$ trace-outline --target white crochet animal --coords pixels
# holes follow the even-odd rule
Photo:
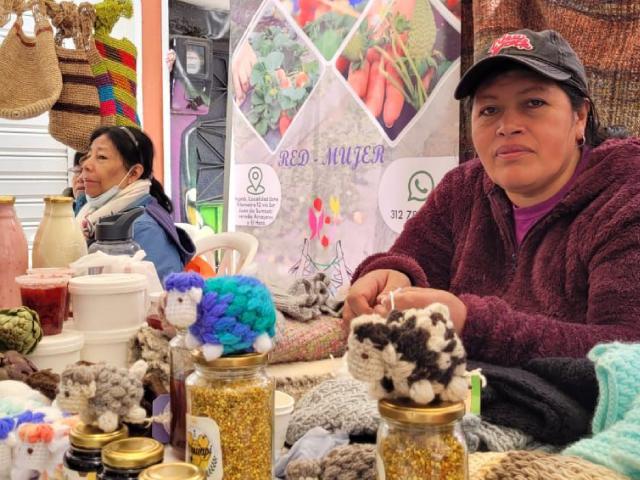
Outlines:
[[[0,480],[4,480],[8,479],[11,471],[12,465],[12,448],[15,441],[13,433],[12,433],[5,439],[0,439]]]
[[[165,282],[167,292],[165,298],[164,312],[167,322],[179,329],[187,329],[197,322],[198,316],[198,308],[203,296],[203,291],[204,283],[202,278],[195,274],[183,273],[170,276]],[[201,346],[203,354],[207,359],[211,359],[220,357],[224,351],[222,345],[206,344],[202,344],[191,332],[187,331],[185,342],[187,348],[194,349]]]
[[[123,420],[132,423],[143,423],[147,412],[139,405],[144,394],[142,380],[146,372],[147,366],[146,361],[138,360],[128,369],[103,364],[87,365],[75,365],[68,367],[61,375],[59,392],[56,398],[57,405],[64,411],[79,414],[82,422],[96,426],[105,432],[115,431]]]
[[[27,423],[20,426],[17,431],[16,445],[13,450],[13,466],[11,470],[11,480],[29,480],[37,473],[39,478],[55,479],[58,472],[58,468],[62,462],[64,453],[69,445],[68,434],[71,426],[62,422],[57,422],[50,424],[33,424]]]
[[[370,393],[375,398],[396,398],[407,397],[419,404],[428,404],[437,397],[443,401],[456,402],[465,400],[468,390],[468,380],[466,374],[466,353],[450,319],[448,308],[441,304],[433,304],[423,309],[411,309],[404,312],[392,311],[386,319],[376,314],[361,316],[353,320],[348,341],[347,365],[353,377],[370,384]]]

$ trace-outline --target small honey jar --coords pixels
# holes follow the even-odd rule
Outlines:
[[[468,476],[468,453],[460,421],[465,412],[464,403],[437,403],[426,405],[419,405],[407,399],[390,400],[384,399],[379,401],[378,407],[382,418],[379,426],[377,440],[377,472],[379,480],[466,480]]]
[[[171,463],[155,465],[143,471],[139,476],[139,480],[205,480],[205,475],[203,471],[196,466],[188,463],[180,462],[178,463]]]
[[[102,449],[111,442],[127,438],[128,432],[126,425],[112,432],[106,433],[96,427],[90,426],[83,423],[78,423],[72,429],[69,435],[70,442],[70,446],[63,458],[63,480],[69,480],[84,479],[91,480],[95,480],[102,466],[101,455]]]
[[[145,437],[132,437],[125,439],[116,441],[109,444],[102,449],[102,468],[98,476],[98,480],[123,480],[138,479],[141,472],[146,469],[163,461],[164,453],[164,448],[161,443],[153,439]]]
[[[201,468],[209,480],[221,478],[225,480],[273,480],[273,454],[275,381],[266,375],[267,355],[255,353],[222,357],[207,362],[199,351],[194,356],[195,371],[186,379],[187,403],[186,434],[187,438],[187,461]]]

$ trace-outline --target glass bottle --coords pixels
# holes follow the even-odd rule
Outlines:
[[[123,439],[128,436],[127,428],[124,426],[114,432],[106,433],[95,427],[79,423],[73,427],[69,435],[70,445],[63,458],[63,480],[75,480],[80,479],[95,480],[96,476],[102,465],[101,458],[102,449],[111,442]]]
[[[34,241],[32,262],[34,268],[65,267],[79,258],[87,254],[87,243],[80,227],[74,216],[72,207],[73,199],[69,197],[57,196],[45,197],[45,214],[36,233]]]
[[[186,422],[187,404],[185,386],[185,382],[187,378],[194,370],[193,361],[190,350],[186,346],[185,342],[187,329],[178,329],[175,336],[169,343],[170,361],[170,397],[171,413],[170,444],[175,450],[175,454],[181,459],[185,459],[186,449]]]
[[[205,480],[205,475],[203,471],[194,465],[186,463],[177,462],[175,463],[171,463],[161,464],[150,467],[141,473],[139,477],[140,480]]]
[[[15,282],[15,278],[26,273],[28,266],[28,247],[26,238],[14,207],[15,197],[11,196],[0,196],[0,266],[0,286],[0,309],[20,307],[22,304],[19,285]]]
[[[412,478],[424,480],[466,480],[468,476],[468,453],[460,421],[465,412],[464,403],[437,403],[424,406],[414,403],[407,399],[389,400],[379,400],[378,406],[381,416],[377,438],[377,472],[379,480],[404,480]]]
[[[153,439],[145,437],[131,437],[126,439],[115,441],[103,448],[101,457],[102,463],[102,467],[98,475],[98,480],[124,480],[137,479],[142,471],[151,466],[161,463],[164,456],[164,448],[161,443]]]
[[[223,357],[207,362],[200,352],[193,355],[195,370],[186,380],[187,400],[187,461],[206,471],[208,480],[219,479],[224,472],[224,480],[272,480],[274,455],[273,451],[275,382],[266,373],[267,354],[256,353]]]

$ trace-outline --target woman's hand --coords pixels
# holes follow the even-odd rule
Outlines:
[[[346,298],[343,314],[343,318],[348,322],[355,317],[364,314],[370,314],[383,308],[379,303],[380,296],[402,287],[411,287],[411,282],[408,276],[403,273],[398,271],[384,269],[386,270],[374,270],[366,274],[360,278],[352,285]]]
[[[236,102],[240,105],[244,102],[246,95],[250,88],[250,80],[253,67],[257,61],[257,56],[248,41],[246,41],[239,50],[233,60],[231,72],[232,80]]]
[[[442,303],[448,307],[456,332],[460,335],[465,325],[467,313],[467,309],[464,303],[456,296],[448,291],[429,288],[407,287],[393,293],[393,306],[391,300],[391,295],[385,293],[380,299],[380,303],[385,310],[381,314],[386,315],[393,308],[400,310],[405,310],[413,308],[423,308],[433,303]]]

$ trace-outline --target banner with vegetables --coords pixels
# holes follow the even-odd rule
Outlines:
[[[453,99],[453,91],[460,75],[460,4],[454,0],[247,0],[231,3],[232,157],[232,175],[229,198],[230,220],[237,229],[250,232],[260,239],[259,263],[269,266],[268,272],[306,276],[321,272],[330,277],[334,291],[347,284],[354,268],[367,255],[389,248],[406,221],[415,214],[440,179],[458,163],[459,106]]]

